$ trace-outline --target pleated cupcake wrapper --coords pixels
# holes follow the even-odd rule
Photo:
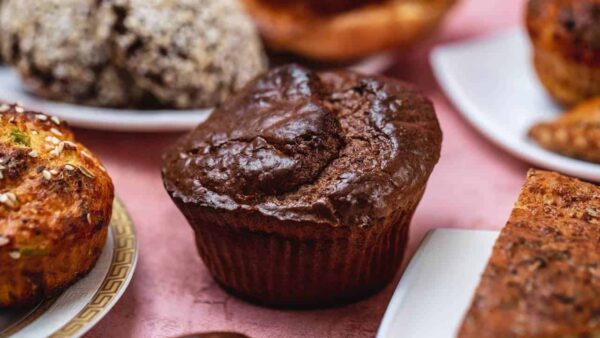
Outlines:
[[[270,234],[228,225],[226,220],[215,222],[214,214],[209,219],[195,219],[194,224],[198,250],[207,267],[217,281],[229,291],[256,302],[277,306],[296,307],[324,306],[346,302],[364,297],[384,287],[394,276],[401,263],[408,239],[409,225],[420,196],[417,201],[404,210],[400,210],[381,228],[357,229],[347,230],[349,236],[340,238],[324,238],[302,239],[286,237],[276,234]]]

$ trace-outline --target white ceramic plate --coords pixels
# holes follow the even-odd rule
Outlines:
[[[134,227],[122,204],[116,200],[112,217],[108,240],[96,265],[88,275],[70,287],[57,297],[45,301],[33,308],[17,311],[0,310],[0,337],[26,338],[31,337],[79,337],[93,327],[116,303],[123,294],[133,275],[137,259],[137,242]]]
[[[91,129],[131,132],[170,132],[190,130],[208,118],[213,109],[185,110],[142,110],[101,108],[54,102],[36,97],[25,91],[17,74],[7,67],[0,67],[0,100],[11,102],[19,102],[29,108],[51,114],[69,122],[73,126]],[[369,58],[349,68],[357,71],[369,74],[379,73],[388,68],[394,61],[394,54],[386,53]]]
[[[600,165],[569,158],[544,150],[527,138],[527,131],[535,122],[553,119],[562,111],[550,98],[538,80],[531,63],[531,53],[528,38],[522,29],[514,29],[509,31],[469,41],[439,47],[432,52],[431,62],[438,81],[457,108],[472,125],[493,142],[514,155],[535,165],[593,181],[600,181]]]
[[[398,285],[378,331],[377,338],[454,338],[471,301],[472,297],[499,233],[494,231],[437,229],[428,234],[406,269]]]

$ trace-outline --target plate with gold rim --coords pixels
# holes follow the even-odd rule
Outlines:
[[[47,337],[79,337],[88,331],[102,318],[106,315],[124,293],[131,280],[136,266],[138,251],[136,234],[134,226],[123,204],[119,199],[115,199],[108,238],[102,253],[96,265],[89,274],[68,288],[61,294],[55,297],[44,301],[32,308],[19,310],[0,310],[0,338]]]

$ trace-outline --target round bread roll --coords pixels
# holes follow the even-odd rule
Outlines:
[[[313,0],[290,1],[282,0],[242,0],[248,12],[253,17],[265,39],[274,50],[294,52],[312,59],[327,61],[342,61],[355,59],[388,49],[407,46],[421,39],[437,26],[456,0],[327,0],[320,2]]]
[[[241,10],[236,0],[115,0],[106,2],[103,12],[103,29],[111,32],[117,64],[131,76],[137,85],[152,95],[161,105],[183,108],[215,106],[237,89],[266,69],[266,58],[258,35],[251,21]]]
[[[2,40],[2,53],[7,63],[15,67],[21,76],[27,88],[38,96],[53,100],[101,106],[122,106],[135,104],[141,94],[126,76],[112,65],[108,37],[97,34],[96,29],[98,22],[95,16],[99,2],[95,0],[38,0],[32,1],[6,0],[0,18],[0,40]]]
[[[96,157],[74,140],[73,135],[66,125],[54,117],[28,111],[17,105],[0,104],[0,308],[32,305],[43,298],[51,296],[74,282],[93,268],[106,242],[109,223],[111,217],[114,192],[112,181]]]
[[[534,47],[534,65],[540,80],[554,99],[565,106],[572,106],[585,100],[600,95],[600,0],[530,0],[527,9],[527,25]]]

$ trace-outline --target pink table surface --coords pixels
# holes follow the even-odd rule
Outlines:
[[[345,307],[315,311],[282,311],[254,306],[227,294],[214,283],[196,253],[192,231],[164,191],[160,176],[161,152],[179,136],[172,134],[122,134],[77,130],[77,136],[102,158],[114,180],[117,192],[127,206],[136,225],[139,238],[140,254],[136,273],[126,293],[114,308],[87,336],[92,337],[164,337],[209,330],[237,330],[254,337],[374,337],[399,277],[382,292],[366,300]],[[427,192],[413,220],[411,231],[410,255],[429,229],[444,227],[482,229],[499,229],[505,222],[525,176],[528,165],[516,160],[486,141],[466,123],[440,90],[432,74],[428,60],[429,52],[434,45],[468,38],[519,24],[521,20],[524,0],[487,1],[479,0],[462,0],[438,34],[427,43],[407,55],[402,56],[387,74],[418,84],[434,100],[444,133],[443,155],[430,180]]]

